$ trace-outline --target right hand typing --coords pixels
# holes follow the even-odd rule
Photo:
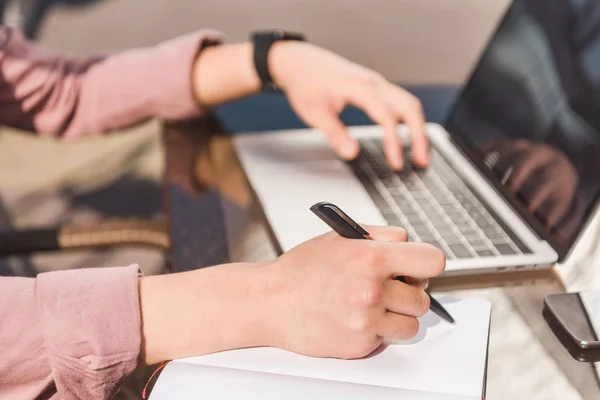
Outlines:
[[[344,239],[333,232],[309,241],[291,250],[267,266],[269,309],[271,316],[272,345],[299,353],[318,357],[357,358],[366,356],[379,347],[384,338],[409,339],[416,335],[419,325],[417,318],[424,315],[429,309],[429,298],[423,288],[423,281],[439,274],[445,269],[445,257],[441,251],[429,245],[417,243],[406,243],[407,235],[402,229],[391,227],[367,227],[374,241]],[[392,279],[397,276],[412,277],[411,285]]]

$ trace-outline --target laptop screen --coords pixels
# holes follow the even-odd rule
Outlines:
[[[590,216],[600,191],[600,0],[516,0],[509,9],[488,46],[448,120],[446,127],[457,141],[518,209],[563,255],[568,252]]]

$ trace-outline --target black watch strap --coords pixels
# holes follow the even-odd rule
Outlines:
[[[279,90],[270,73],[268,66],[268,57],[270,49],[275,42],[283,40],[289,40],[304,41],[305,39],[303,35],[286,32],[282,30],[276,30],[272,31],[268,31],[254,32],[251,36],[254,47],[253,56],[254,65],[262,85],[262,91],[267,92],[275,92]]]

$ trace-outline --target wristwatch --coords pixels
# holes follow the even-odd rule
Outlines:
[[[272,31],[260,31],[252,33],[251,38],[254,46],[253,55],[254,65],[260,80],[263,92],[276,92],[280,90],[274,81],[269,71],[268,64],[268,56],[272,45],[278,41],[305,41],[305,37],[301,34],[288,32],[279,29]]]

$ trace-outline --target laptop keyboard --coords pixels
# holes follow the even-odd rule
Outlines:
[[[429,243],[444,251],[448,259],[483,257],[532,253],[523,242],[485,207],[441,155],[432,147],[428,169],[412,169],[406,162],[404,171],[397,173],[389,169],[383,150],[383,143],[381,139],[361,139],[361,156],[351,164],[356,174],[389,224],[402,227],[408,232],[410,240]]]

